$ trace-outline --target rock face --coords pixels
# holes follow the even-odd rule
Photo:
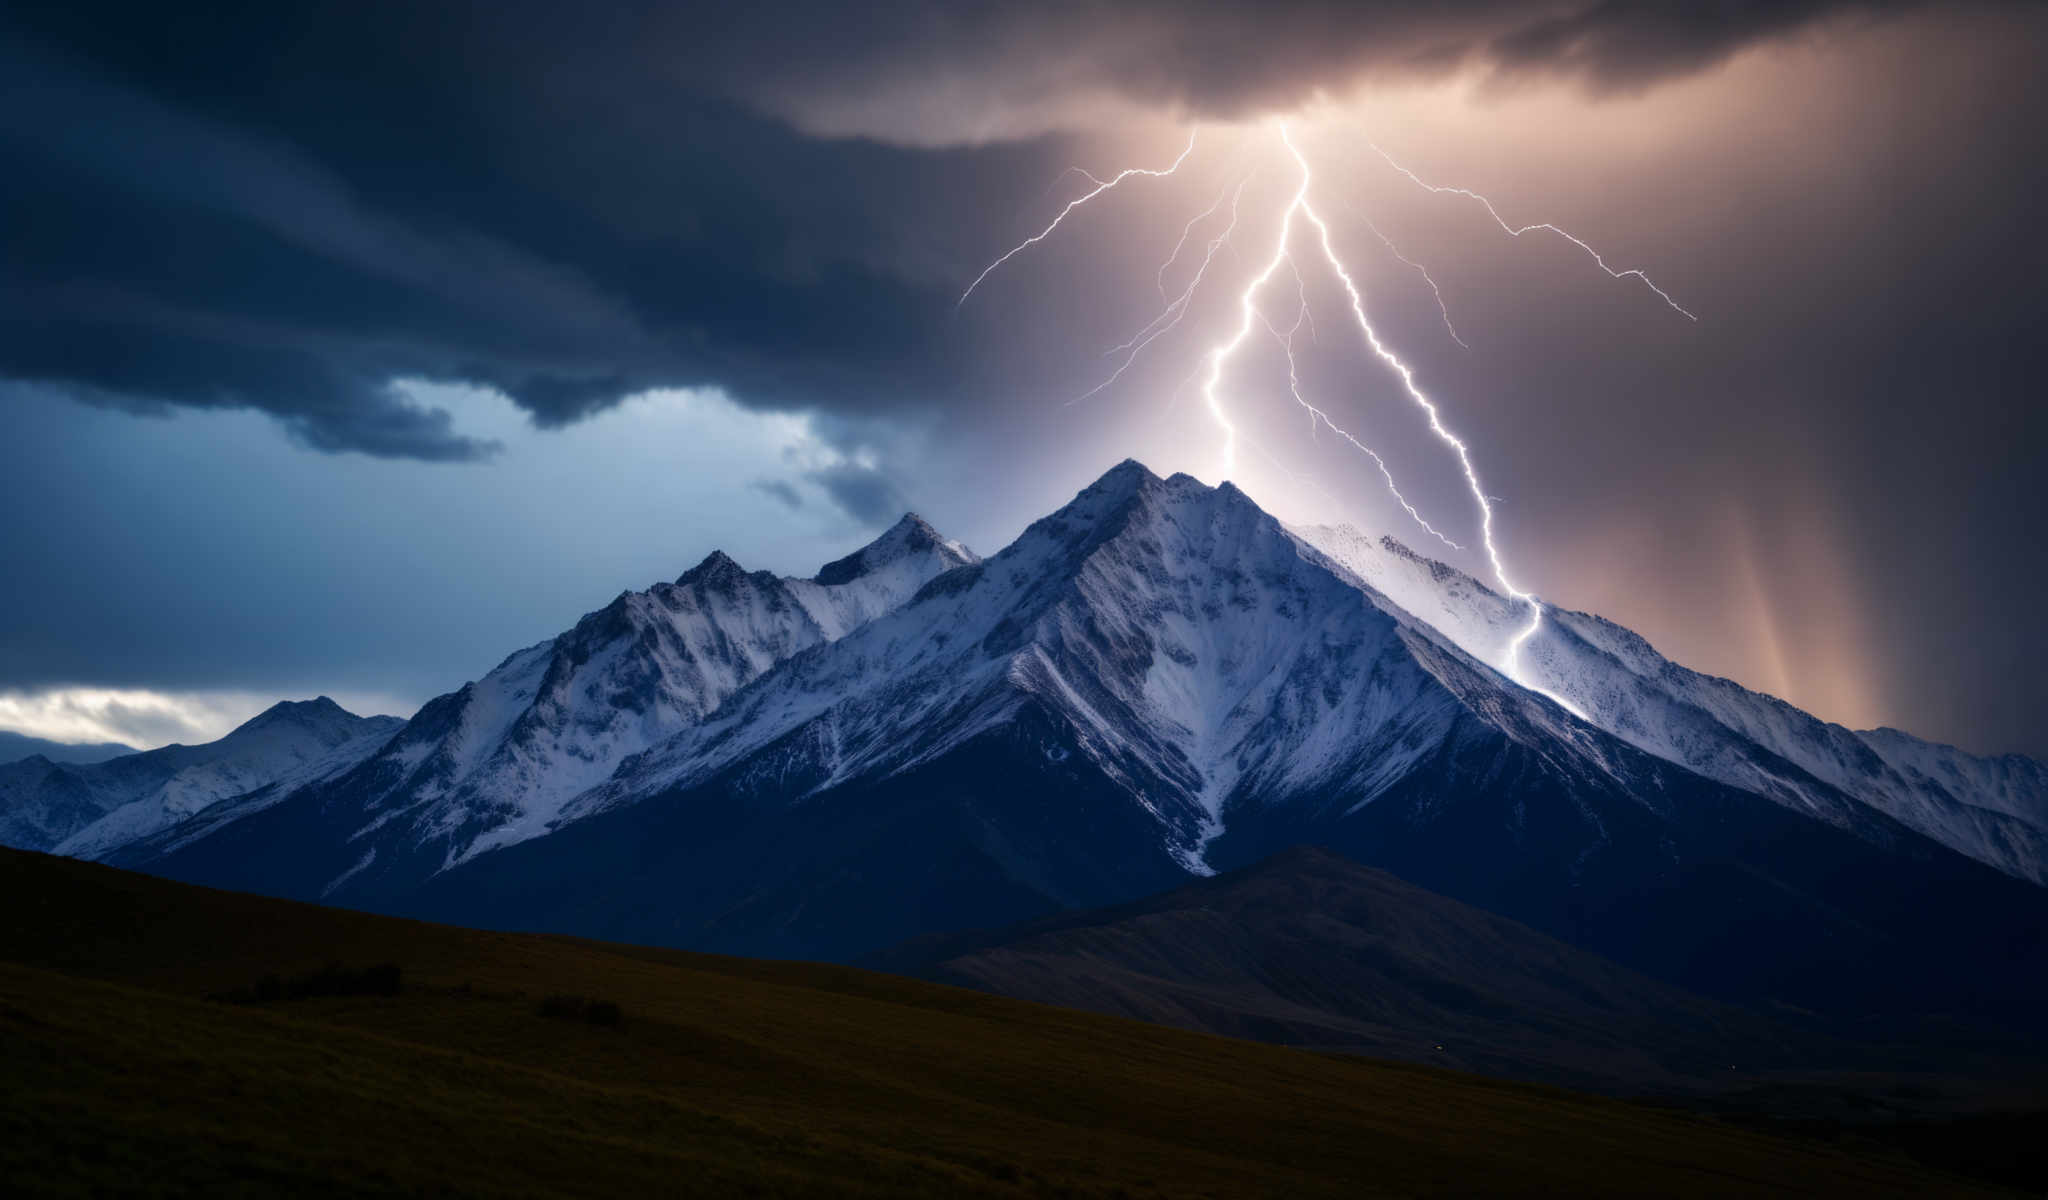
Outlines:
[[[63,764],[38,756],[0,767],[0,845],[93,858],[135,839],[165,830],[217,803],[315,768],[334,768],[362,760],[405,724],[396,717],[357,717],[324,696],[312,701],[278,703],[215,742],[132,753],[90,764]]]
[[[989,560],[975,561],[913,519],[807,582],[746,573],[718,554],[673,584],[628,596],[425,710],[364,764],[243,817],[134,844],[115,859],[186,879],[489,926],[541,929],[759,955],[850,959],[922,933],[1031,920],[1062,909],[1128,902],[1310,842],[1702,994],[1869,1011],[2038,1001],[2047,895],[2024,848],[2039,764],[1976,760],[1892,734],[1851,735],[1670,665],[1595,618],[1553,613],[1526,652],[1527,671],[1563,704],[1509,680],[1494,664],[1525,615],[1470,578],[1387,543],[1283,527],[1239,492],[1123,463]]]

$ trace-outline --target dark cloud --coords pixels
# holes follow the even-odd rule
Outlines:
[[[1091,0],[1047,0],[1031,5],[900,3],[857,6],[755,6],[738,18],[722,18],[708,39],[687,18],[677,22],[667,43],[702,48],[691,64],[753,102],[814,130],[940,145],[1085,125],[1090,110],[1119,105],[1209,119],[1232,119],[1294,108],[1322,93],[1345,90],[1364,76],[1436,76],[1456,69],[1505,77],[1542,73],[1599,91],[1636,88],[1699,71],[1750,45],[1838,18],[1865,18],[1914,6],[1899,0],[1722,0],[1680,4],[1651,0],[1466,0],[1457,4],[1369,0],[1131,0],[1111,6]]]
[[[751,485],[758,490],[782,502],[792,509],[799,509],[803,507],[803,501],[800,494],[789,482],[778,480],[760,480]]]
[[[1657,0],[1602,0],[1539,17],[1485,42],[1484,57],[1502,72],[1535,71],[1577,78],[1595,90],[1624,90],[1699,71],[1758,41],[1789,34],[1829,18],[1870,19],[1915,6],[1902,0],[1865,0],[1853,4],[1829,0],[1716,0],[1700,3],[1668,3]]]
[[[1573,5],[1281,3],[745,5],[545,5],[18,4],[0,22],[0,66],[10,81],[0,147],[17,185],[1,200],[9,285],[0,374],[135,403],[250,406],[276,414],[307,447],[441,460],[487,454],[438,414],[397,402],[383,386],[402,375],[499,387],[545,428],[570,423],[647,387],[721,385],[750,405],[860,412],[917,410],[963,390],[965,348],[947,322],[951,288],[989,242],[966,216],[1045,170],[1055,145],[929,156],[862,141],[817,142],[754,110],[812,127],[916,144],[1085,124],[1100,101],[1212,116],[1292,103],[1372,69],[1437,70],[1468,62],[1573,73],[1599,85],[1630,85],[1699,68],[1750,42],[1870,4],[1679,4],[1609,2]]]
[[[900,489],[884,475],[873,469],[853,464],[842,464],[811,471],[806,478],[822,487],[831,498],[857,520],[870,525],[880,525],[892,522],[901,516],[909,506]]]
[[[914,226],[880,228],[860,211],[898,153],[877,147],[815,146],[778,123],[665,81],[642,58],[570,79],[559,96],[518,61],[452,88],[449,64],[492,59],[497,28],[459,25],[446,10],[391,8],[346,17],[262,5],[216,22],[149,9],[123,14],[15,10],[16,29],[0,29],[0,67],[10,79],[10,102],[0,113],[0,152],[17,186],[0,195],[6,274],[0,374],[134,403],[256,407],[277,415],[312,447],[445,460],[479,454],[438,414],[407,410],[383,389],[400,376],[497,386],[544,426],[564,425],[647,388],[716,385],[757,406],[867,412],[930,398],[947,356],[931,345],[946,306],[929,288],[906,279],[890,246]],[[559,47],[566,62],[596,51],[588,38]]]

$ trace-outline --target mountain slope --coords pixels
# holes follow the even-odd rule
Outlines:
[[[718,551],[672,583],[623,594],[558,637],[515,653],[478,681],[431,701],[377,754],[340,777],[320,781],[241,819],[178,830],[117,856],[121,863],[165,862],[167,871],[284,894],[365,896],[400,891],[480,853],[545,834],[571,798],[606,780],[619,764],[711,714],[737,689],[797,653],[829,642],[901,604],[932,578],[974,559],[912,513],[869,545],[806,581],[747,571]]]
[[[865,960],[864,964],[1016,997],[1256,1040],[1360,1053],[1627,1094],[1752,1088],[1788,1069],[1868,1069],[1896,1057],[1671,988],[1499,916],[1449,900],[1326,851],[1299,846],[1240,870],[1114,908],[1068,913],[1005,930],[922,938]],[[1961,1071],[1952,1050],[1945,1068]]]
[[[337,763],[336,754],[365,757],[405,723],[394,717],[357,717],[326,697],[304,702],[280,702],[216,741],[196,746],[175,745],[86,765],[58,764],[39,757],[0,767],[0,844],[88,857],[167,828],[221,800],[253,790],[319,763]]]
[[[2048,765],[2016,755],[1985,759],[1891,730],[1856,732],[1819,720],[1781,701],[1671,663],[1633,632],[1589,614],[1547,608],[1543,627],[1522,651],[1523,673],[1532,685],[1562,699],[1590,723],[1648,753],[1851,831],[1875,828],[1868,820],[1872,810],[2006,873],[2036,883],[2048,883]],[[1417,554],[1389,536],[1375,541],[1344,525],[1296,531],[1369,585],[1485,663],[1503,662],[1509,642],[1527,623],[1526,611],[1467,575]]]
[[[52,741],[0,729],[0,766],[39,756],[54,763],[89,764],[140,752],[135,747],[119,743],[71,743]]]

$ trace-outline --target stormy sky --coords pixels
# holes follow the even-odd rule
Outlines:
[[[1217,480],[1220,434],[1188,379],[1234,323],[1297,176],[1273,130],[1282,116],[1316,173],[1313,194],[1381,332],[1469,444],[1519,581],[1552,602],[1618,619],[1674,657],[1858,727],[1887,723],[1984,752],[2048,753],[2044,278],[2048,21],[2039,5],[1549,3],[461,4],[8,5],[0,32],[0,490],[8,587],[0,591],[0,728],[81,740],[202,740],[272,700],[327,692],[355,708],[406,713],[626,589],[676,575],[717,546],[751,566],[808,574],[910,508],[987,552],[1123,456]],[[1350,521],[1479,570],[1408,522],[1369,463],[1293,405],[1276,339],[1259,328],[1224,387],[1241,438],[1231,476],[1285,520]],[[1259,305],[1283,329],[1306,300],[1302,389],[1382,453],[1417,506],[1469,545],[1476,518],[1460,474],[1347,323],[1344,295],[1303,242]],[[1471,199],[1418,189],[1379,150],[1427,181],[1482,191],[1511,223],[1555,222],[1668,291],[1697,321],[1541,230],[1511,238]],[[1100,392],[1114,356],[1186,283],[1233,210],[1238,216],[1180,322]],[[1175,175],[1121,183],[955,302],[981,270],[1107,176],[1172,163],[1194,131],[1195,147]]]

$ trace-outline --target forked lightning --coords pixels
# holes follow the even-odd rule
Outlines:
[[[1272,252],[1238,295],[1236,329],[1207,350],[1197,371],[1205,407],[1220,432],[1220,455],[1224,478],[1235,472],[1239,432],[1223,399],[1226,370],[1258,326],[1266,327],[1287,355],[1289,395],[1321,425],[1373,460],[1395,500],[1426,532],[1455,549],[1461,548],[1424,518],[1401,492],[1390,468],[1379,454],[1303,396],[1295,361],[1295,335],[1309,319],[1305,287],[1292,257],[1298,219],[1313,229],[1317,248],[1347,300],[1349,311],[1368,349],[1398,378],[1404,395],[1424,414],[1431,433],[1452,451],[1478,510],[1481,544],[1494,580],[1512,601],[1529,607],[1530,621],[1508,642],[1500,668],[1507,677],[1576,713],[1574,706],[1522,676],[1521,657],[1525,644],[1542,628],[1543,606],[1537,597],[1513,583],[1494,532],[1494,509],[1465,441],[1446,425],[1440,407],[1418,384],[1413,369],[1385,344],[1368,316],[1362,291],[1336,249],[1330,227],[1311,202],[1314,170],[1285,119],[1273,125],[1299,176],[1280,217]],[[1189,221],[1157,276],[1164,310],[1129,340],[1108,352],[1125,355],[1114,372],[1081,398],[1099,393],[1117,380],[1148,345],[1182,323],[1219,250],[1237,230],[1243,179],[1231,194],[1231,216],[1224,230],[1207,241],[1203,260],[1182,292],[1168,301],[1164,275],[1182,253],[1197,226],[1217,212],[1223,197]],[[1489,199],[1466,189],[1428,184],[1375,146],[1370,148],[1409,180],[1434,193],[1450,193],[1477,200],[1510,236],[1545,229],[1575,244],[1612,278],[1635,277],[1681,315],[1697,319],[1639,269],[1616,270],[1582,239],[1550,223],[1515,227],[1502,218]],[[988,265],[959,298],[963,303],[994,270],[1025,249],[1049,237],[1070,213],[1133,175],[1162,177],[1174,174],[1193,152],[1196,138],[1192,131],[1186,149],[1165,169],[1130,168],[1106,180],[1086,175],[1097,186],[1066,205],[1043,230],[1022,242]],[[1295,324],[1283,333],[1259,309],[1259,295],[1283,265],[1294,271],[1301,297]],[[1434,294],[1448,331],[1462,345],[1434,279],[1419,265],[1404,257],[1367,217],[1368,226],[1394,257],[1420,272]]]

